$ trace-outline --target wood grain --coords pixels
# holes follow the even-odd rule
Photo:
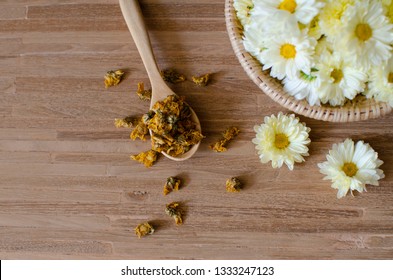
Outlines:
[[[149,82],[141,60],[121,15],[117,0],[3,0],[0,7],[0,259],[309,259],[393,259],[393,115],[374,120],[347,124],[333,124],[300,117],[311,129],[310,157],[292,171],[260,163],[251,140],[254,136],[253,126],[262,122],[264,117],[285,110],[264,95],[245,74],[233,52],[226,32],[223,0],[141,0],[141,4],[160,69],[173,67],[188,76],[213,72],[211,84],[204,88],[195,87],[190,81],[170,86],[177,93],[185,96],[200,118],[205,138],[194,157],[180,164],[161,157],[151,169],[129,160],[129,156],[149,148],[149,141],[130,141],[128,129],[116,129],[113,125],[114,118],[145,113],[149,106],[134,94],[137,82]],[[370,143],[384,162],[382,166],[386,176],[377,187],[369,187],[368,192],[337,200],[336,193],[317,168],[332,144],[348,137]],[[236,125],[242,132],[226,153],[214,153],[208,147],[229,125]],[[177,226],[164,213],[165,203],[183,201],[186,214],[183,226]],[[118,68],[126,69],[126,78],[119,86],[105,90],[103,82],[105,71]],[[163,196],[162,187],[168,176],[179,176],[185,181],[180,191]],[[157,229],[154,235],[138,240],[132,229],[143,221],[150,221]],[[235,194],[225,192],[225,179],[237,175],[245,184],[244,190]]]

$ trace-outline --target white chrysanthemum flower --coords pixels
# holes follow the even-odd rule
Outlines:
[[[296,162],[303,162],[304,160],[303,156],[308,156],[308,149],[307,145],[311,142],[309,136],[310,128],[306,127],[305,124],[300,123],[298,118],[296,118],[294,114],[288,116],[283,114],[280,112],[277,117],[273,115],[264,118],[264,124],[254,127],[254,131],[256,132],[256,137],[252,141],[256,146],[261,162],[264,163],[271,161],[273,168],[281,167],[284,162],[290,170],[293,170],[294,164]]]
[[[304,26],[307,27],[308,27],[308,35],[315,38],[317,40],[319,40],[323,35],[322,31],[320,27],[320,24],[319,17],[314,17],[314,19],[309,23],[311,24]]]
[[[319,63],[317,65],[321,78],[321,82],[319,90],[319,96],[322,103],[328,103],[333,106],[343,105],[346,98],[352,100],[358,93],[364,91],[368,77],[366,73],[354,67],[343,59],[338,52],[332,54],[326,50],[320,57]]]
[[[379,185],[378,180],[384,178],[384,174],[382,170],[378,169],[384,162],[378,159],[378,153],[373,150],[369,144],[365,144],[363,141],[359,141],[355,144],[352,139],[347,139],[342,143],[334,144],[327,157],[327,161],[318,164],[321,173],[326,175],[323,180],[332,180],[332,188],[338,189],[337,197],[340,198],[344,197],[347,193],[356,190],[360,192],[366,191],[366,184],[369,184],[377,186]]]
[[[318,90],[320,87],[320,80],[319,76],[315,75],[315,73],[312,68],[310,75],[308,75],[301,71],[300,71],[296,77],[291,79],[287,77],[283,80],[284,90],[290,95],[294,97],[299,100],[306,99],[310,105],[320,105]]]
[[[244,31],[243,38],[243,43],[245,50],[255,57],[258,58],[262,51],[266,48],[266,44],[265,42],[267,37],[264,33],[263,28],[259,22],[253,22],[246,26],[246,27]]]
[[[392,55],[391,51],[392,47],[389,45],[393,44],[393,24],[391,24],[384,14],[381,2],[364,0],[366,1],[357,1],[356,4],[348,7],[343,16],[347,23],[345,27],[339,31],[343,32],[340,34],[339,47],[346,51],[349,58],[355,55],[357,64],[367,69],[372,65],[377,66],[377,67],[384,61],[388,60]]]
[[[337,35],[339,35],[345,23],[342,21],[342,17],[347,8],[355,3],[355,0],[329,0],[321,11],[319,15],[319,23],[322,33],[327,37],[329,41],[334,41]]]
[[[284,34],[277,34],[266,41],[266,50],[262,52],[259,58],[263,65],[263,70],[271,69],[270,75],[281,80],[286,76],[290,78],[295,78],[298,71],[302,71],[307,74],[309,74],[312,65],[312,61],[314,52],[314,48],[316,44],[316,40],[306,34],[307,30],[303,30],[303,32],[298,35],[294,35],[296,31],[291,32],[289,29],[289,32]]]
[[[325,51],[333,52],[334,47],[333,47],[332,43],[327,40],[326,37],[323,37],[317,41],[317,44],[315,48],[315,52],[314,56],[317,58],[321,56]]]
[[[249,23],[250,23],[250,13],[254,6],[253,1],[254,0],[234,0],[233,6],[235,7],[237,17],[242,25],[245,26]]]
[[[368,84],[368,90],[366,94],[367,98],[374,98],[378,101],[386,102],[393,107],[393,58],[391,58],[385,67],[381,67],[375,68],[371,71],[371,75],[370,81]]]
[[[284,17],[288,18],[288,15],[293,15],[295,19],[299,22],[303,24],[309,24],[314,17],[319,13],[319,10],[325,5],[321,1],[315,0],[254,0],[254,2],[258,8],[258,13],[268,15],[274,17],[272,18]]]

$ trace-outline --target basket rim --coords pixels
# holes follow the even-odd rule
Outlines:
[[[349,122],[358,121],[376,118],[383,116],[391,112],[392,108],[388,103],[367,99],[359,107],[359,104],[350,104],[339,107],[333,107],[324,105],[318,106],[310,106],[306,100],[298,100],[284,92],[281,83],[262,70],[261,64],[245,50],[242,40],[242,27],[237,18],[233,4],[234,0],[225,0],[225,19],[227,31],[233,50],[244,70],[249,77],[265,94],[284,107],[298,114],[315,119],[332,122]]]

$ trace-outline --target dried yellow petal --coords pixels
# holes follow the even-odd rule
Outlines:
[[[180,204],[177,202],[173,202],[168,204],[167,203],[165,211],[167,215],[174,218],[175,222],[177,225],[181,225],[182,223],[182,214],[180,208]]]
[[[154,228],[147,222],[146,222],[138,225],[134,230],[136,235],[140,238],[149,234],[153,234],[154,232]]]
[[[175,177],[171,177],[173,176],[169,177],[168,177],[165,185],[163,191],[164,195],[166,195],[173,191],[173,190],[177,191],[179,189],[181,182],[181,180]]]
[[[226,191],[229,192],[239,192],[241,189],[242,185],[239,179],[235,177],[232,177],[226,181]]]
[[[187,79],[186,78],[183,74],[178,73],[176,70],[172,69],[167,69],[160,72],[163,79],[168,82],[173,83],[178,83],[183,82]]]
[[[130,158],[139,162],[143,164],[147,167],[151,167],[157,159],[159,153],[153,150],[147,150],[149,151],[142,152],[136,155],[132,155]]]
[[[215,151],[218,152],[223,152],[227,150],[226,146],[227,146],[230,141],[240,133],[240,131],[238,128],[234,127],[229,127],[223,134],[223,138],[219,140],[215,143],[210,145],[209,147]]]
[[[201,86],[206,86],[210,80],[211,73],[210,75],[210,73],[206,73],[208,74],[205,74],[201,76],[194,76],[193,75],[192,80],[196,85]]]
[[[136,93],[141,100],[147,101],[151,99],[152,92],[151,89],[147,90],[144,89],[144,84],[145,83],[141,82],[137,84],[138,87]]]
[[[106,88],[113,86],[118,85],[121,81],[125,72],[122,70],[117,70],[115,71],[111,70],[107,72],[104,78],[104,83]]]

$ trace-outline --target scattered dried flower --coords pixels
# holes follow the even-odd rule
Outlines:
[[[151,167],[157,159],[159,153],[153,150],[147,150],[149,151],[142,152],[136,155],[132,155],[130,158],[139,162],[143,164],[147,167]]]
[[[111,70],[106,73],[104,83],[106,88],[113,86],[118,85],[121,81],[125,72],[122,70],[117,70],[115,71]]]
[[[173,191],[173,190],[177,191],[179,189],[181,182],[181,180],[175,177],[174,177],[170,176],[172,177],[167,178],[166,184],[164,185],[163,194],[166,195]]]
[[[241,190],[242,186],[242,185],[239,179],[235,177],[232,177],[226,181],[226,191],[229,192],[239,192]]]
[[[154,232],[154,228],[147,222],[146,222],[138,225],[134,230],[136,235],[140,238],[149,234],[153,234]]]
[[[168,204],[167,203],[165,211],[167,215],[174,218],[175,222],[177,225],[181,225],[182,223],[182,214],[180,208],[180,204],[177,202],[173,202]]]
[[[137,125],[139,121],[139,118],[134,117],[130,116],[128,116],[122,119],[120,119],[116,118],[114,122],[115,127],[118,128],[124,127],[126,128],[130,128]]]
[[[222,134],[223,136],[223,138],[219,140],[215,143],[211,145],[210,144],[210,148],[217,152],[223,152],[227,150],[226,146],[227,146],[230,141],[240,133],[240,131],[238,128],[234,127],[230,127]]]
[[[206,73],[208,74],[205,74],[201,76],[194,76],[193,75],[192,80],[196,85],[201,86],[206,86],[210,80],[211,73],[210,75],[210,73]]]
[[[163,79],[168,82],[173,83],[177,83],[184,82],[186,79],[185,75],[178,73],[176,70],[172,69],[165,69],[167,70],[163,70],[160,72]]]
[[[144,89],[144,84],[145,83],[141,82],[137,84],[138,87],[136,93],[141,100],[147,101],[151,99],[152,92],[151,89],[147,90]]]

